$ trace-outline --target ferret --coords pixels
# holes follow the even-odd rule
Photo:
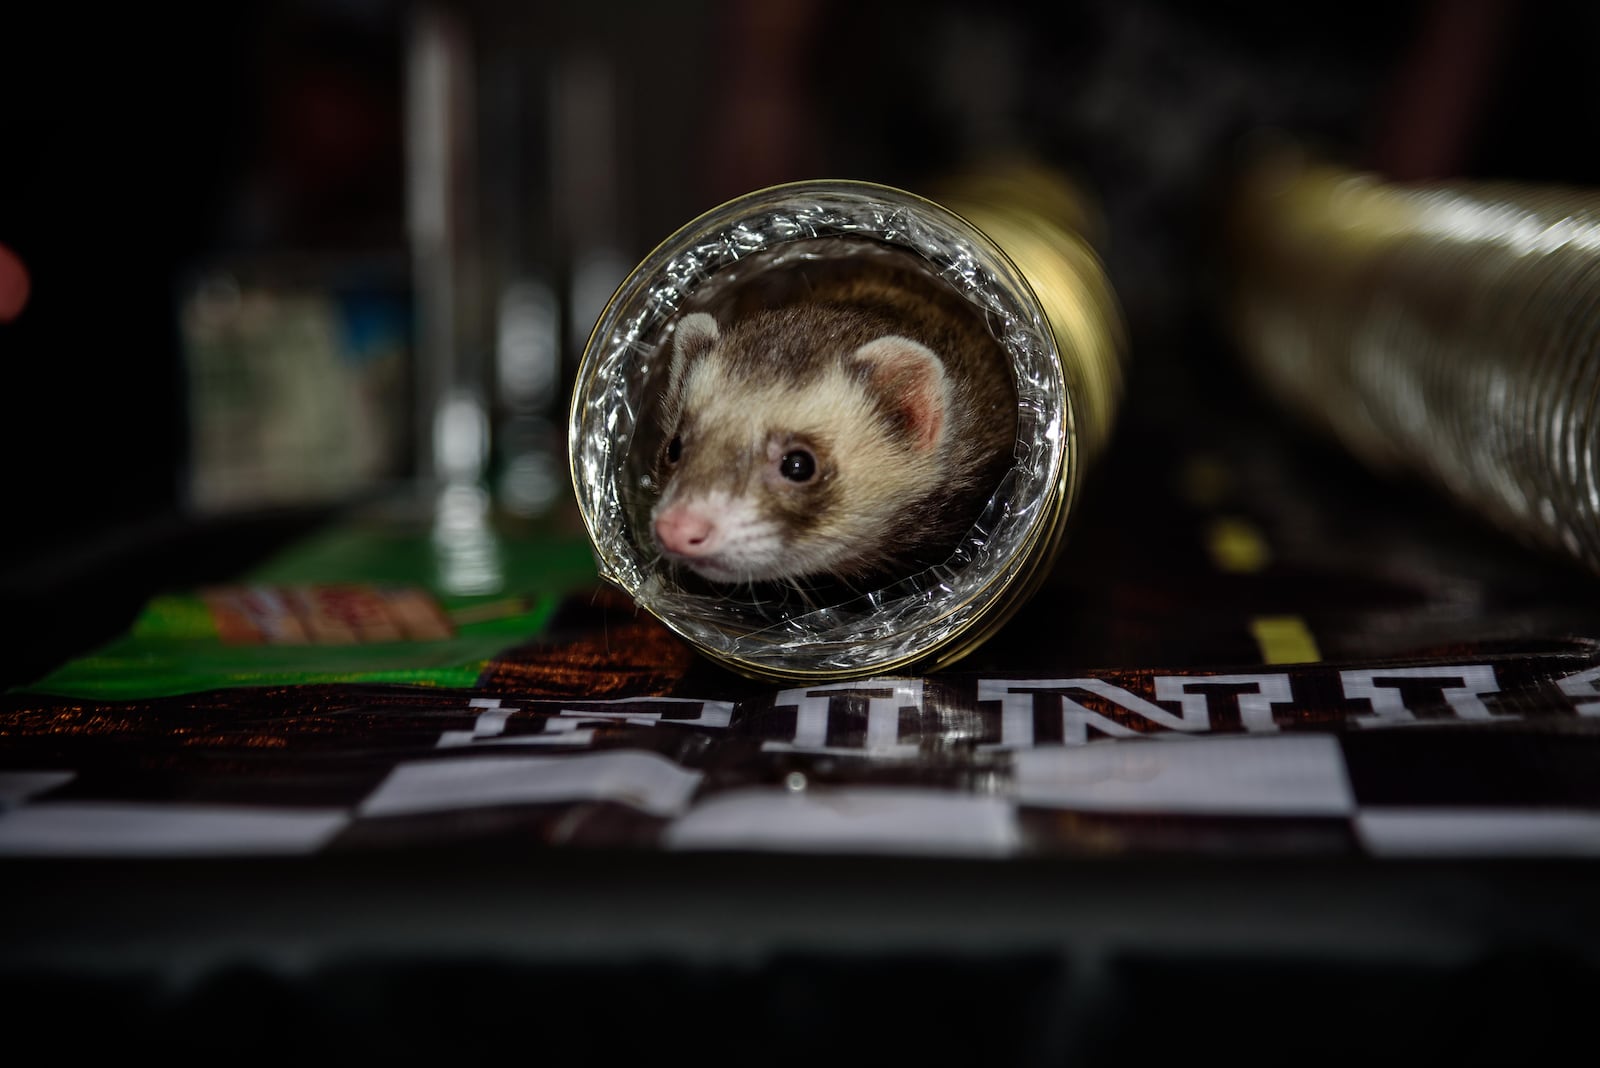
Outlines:
[[[677,321],[672,336],[656,482],[661,489],[649,518],[652,541],[664,558],[718,584],[833,579],[858,587],[889,582],[948,558],[1014,460],[1017,412],[1009,361],[976,308],[918,271],[869,261],[806,281],[810,291],[800,300],[725,317],[698,310]]]

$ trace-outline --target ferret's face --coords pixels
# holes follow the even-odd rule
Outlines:
[[[861,367],[848,360],[816,359],[774,374],[770,360],[748,358],[751,338],[740,336],[737,326],[723,337],[709,316],[695,315],[680,326],[670,392],[666,440],[656,464],[662,491],[650,517],[654,543],[665,557],[713,581],[723,583],[778,580],[828,574],[843,577],[866,570],[884,555],[884,541],[903,501],[938,473],[931,448],[916,448],[903,421],[895,419]]]

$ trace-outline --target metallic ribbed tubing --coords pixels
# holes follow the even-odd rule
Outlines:
[[[1394,183],[1283,152],[1258,162],[1244,180],[1233,220],[1237,273],[1229,315],[1242,355],[1273,393],[1302,418],[1328,432],[1374,468],[1423,478],[1529,545],[1556,551],[1600,573],[1600,483],[1597,479],[1597,393],[1600,389],[1600,192],[1505,182]]]

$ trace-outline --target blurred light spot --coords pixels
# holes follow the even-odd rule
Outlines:
[[[468,483],[455,483],[446,486],[437,497],[432,537],[441,587],[445,593],[460,596],[498,593],[504,585],[504,572],[499,545],[489,525],[490,497],[481,487]]]
[[[615,291],[626,277],[632,264],[614,249],[602,247],[590,251],[580,257],[574,267],[573,290],[573,313],[575,325],[586,334],[592,329]]]
[[[1589,251],[1600,249],[1600,228],[1594,221],[1584,221],[1568,216],[1546,224],[1536,212],[1520,205],[1487,203],[1462,195],[1440,193],[1420,199],[1422,209],[1416,220],[1416,229],[1425,234],[1461,241],[1500,245],[1519,255],[1542,254],[1569,247]]]
[[[529,517],[546,511],[566,488],[566,483],[552,457],[546,452],[528,451],[509,459],[503,471],[498,486],[500,503],[510,515]]]
[[[1261,532],[1250,522],[1235,518],[1222,518],[1213,522],[1207,530],[1207,547],[1214,564],[1219,570],[1235,573],[1246,573],[1260,571],[1270,563],[1271,552]]]
[[[8,322],[20,315],[28,300],[31,288],[29,273],[20,258],[5,246],[0,244],[0,322]]]
[[[550,286],[534,280],[522,280],[508,285],[503,292],[499,308],[497,338],[497,367],[499,386],[503,400],[514,408],[546,408],[554,401],[558,369],[560,328],[557,301]]]
[[[464,391],[455,391],[440,405],[435,419],[434,436],[435,465],[442,477],[448,482],[473,481],[481,475],[487,458],[488,442],[488,424],[483,406],[476,397]]]

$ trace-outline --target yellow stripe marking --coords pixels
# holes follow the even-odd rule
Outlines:
[[[1315,663],[1321,660],[1320,652],[1313,637],[1303,619],[1298,616],[1270,616],[1251,619],[1250,630],[1260,649],[1264,663],[1271,664]]]

